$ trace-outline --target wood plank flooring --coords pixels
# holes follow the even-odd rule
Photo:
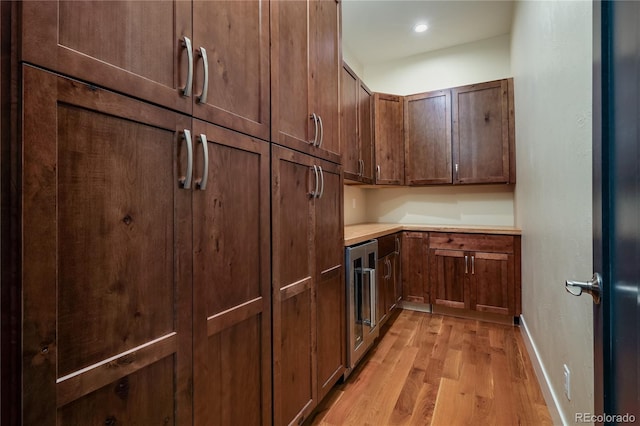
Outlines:
[[[333,389],[310,420],[311,425],[437,425],[552,425],[551,419],[526,350],[518,327],[406,310],[402,310],[385,325],[380,341],[347,380]]]

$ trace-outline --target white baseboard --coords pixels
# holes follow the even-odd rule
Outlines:
[[[553,422],[556,425],[567,425],[571,424],[567,420],[560,406],[557,394],[554,391],[550,381],[549,376],[540,357],[539,351],[533,340],[524,318],[521,314],[520,319],[520,323],[523,339],[539,383]]]

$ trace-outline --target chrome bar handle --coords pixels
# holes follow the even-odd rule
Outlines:
[[[400,248],[399,239],[396,235],[395,240],[395,253],[398,254],[400,253]]]
[[[468,272],[468,256],[466,255],[464,256],[465,262],[465,274],[469,273]]]
[[[595,304],[599,304],[601,299],[602,283],[602,279],[599,273],[595,272],[590,281],[585,282],[579,281],[573,281],[567,280],[565,283],[565,290],[575,296],[580,296],[583,291],[591,295]]]
[[[193,52],[191,40],[187,36],[183,36],[182,46],[186,48],[187,51],[188,61],[187,78],[185,86],[183,90],[183,96],[187,97],[191,96],[193,77]]]
[[[321,166],[318,166],[320,177],[321,182],[320,191],[318,198],[322,198],[322,197],[324,193],[324,173]]]
[[[313,114],[309,117],[314,121],[315,130],[314,133],[314,139],[309,143],[313,145],[311,146],[316,146],[318,139],[318,117],[315,113],[311,113]]]
[[[475,255],[472,255],[471,258],[472,274],[473,275],[475,275]]]
[[[385,279],[390,279],[392,275],[392,267],[391,263],[389,259],[385,259],[385,264],[386,264],[388,269],[388,273],[385,275]]]
[[[191,135],[190,131],[188,129],[184,129],[183,133],[183,137],[186,142],[187,148],[187,168],[185,176],[180,178],[179,181],[183,189],[189,189],[191,185],[193,164],[193,151]]]
[[[380,165],[377,165],[376,168],[376,172],[377,180],[380,180],[381,169]]]
[[[362,159],[360,159],[358,160],[359,168],[358,176],[362,176],[363,175],[364,167],[364,163]]]
[[[377,307],[376,279],[376,274],[375,269],[371,268],[366,270],[369,276],[369,286],[370,292],[369,290],[370,300],[370,316],[371,314],[370,323],[372,329],[376,327],[377,323],[376,319],[377,317],[376,313]]]
[[[317,146],[319,148],[322,146],[323,142],[323,138],[324,132],[323,123],[322,119],[320,115],[317,115],[318,121],[319,121],[320,135],[319,140]]]
[[[455,181],[458,181],[459,177],[459,165],[457,162],[455,165]]]
[[[204,191],[206,189],[208,178],[209,161],[208,148],[208,142],[205,134],[199,134],[199,140],[203,147],[203,162],[204,164],[202,178],[196,181],[196,185],[197,189]]]
[[[315,190],[310,192],[311,197],[313,198],[317,198],[318,195],[319,183],[318,169],[316,165],[313,165],[312,168],[314,172],[315,176]]]
[[[203,86],[201,95],[197,97],[197,103],[205,104],[207,100],[208,89],[209,73],[208,59],[206,50],[204,47],[200,47],[199,54],[202,58],[203,62],[204,75]]]

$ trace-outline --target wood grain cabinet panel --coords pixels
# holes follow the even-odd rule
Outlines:
[[[118,423],[191,423],[192,338],[191,221],[191,192],[181,188],[179,180],[186,157],[185,144],[180,135],[190,124],[191,118],[25,65],[23,69],[23,209],[23,278],[23,423],[30,424]]]
[[[194,60],[193,115],[207,121],[266,140],[270,139],[269,5],[268,0],[218,1],[198,1],[193,1],[193,26]],[[203,49],[207,58],[207,75],[205,75],[205,60]],[[204,93],[205,76],[207,79],[207,92]]]
[[[196,116],[202,119],[266,140],[270,138],[269,93],[269,3],[265,0],[242,1],[122,1],[106,2],[84,1],[35,1],[22,3],[22,60],[141,99]]]
[[[194,312],[194,424],[269,424],[271,420],[271,328],[269,186],[269,143],[199,121],[194,121],[194,181],[193,200]],[[208,165],[206,185],[203,189],[205,150],[203,135],[207,142]]]
[[[341,376],[345,368],[345,293],[344,272],[342,170],[338,165],[272,144],[272,241],[273,275],[272,282],[273,304],[273,345],[274,361],[273,382],[274,423],[278,425],[303,422]]]
[[[404,180],[403,111],[403,102],[400,96],[378,93],[374,93],[374,118],[375,128],[374,135],[375,157],[375,184],[404,185]]]
[[[384,324],[387,320],[392,311],[396,308],[397,304],[401,297],[401,273],[400,269],[401,241],[401,234],[397,233],[378,238],[378,258],[376,266],[377,288],[377,309],[376,314],[379,325]]]
[[[513,95],[509,90],[509,80],[499,80],[496,81],[461,87],[452,89],[454,183],[510,183],[515,178],[510,171],[510,162],[515,160],[511,153],[514,149],[513,136],[510,130],[510,111]]]
[[[344,272],[343,219],[343,183],[341,169],[334,164],[323,162],[321,180],[321,195],[315,201],[315,231],[316,261],[317,329],[317,349],[318,401],[322,400],[343,374],[346,368],[346,324],[345,301],[346,293]]]
[[[430,233],[429,265],[430,264],[431,303],[450,307],[467,309],[515,317],[520,314],[521,281],[520,274],[520,236],[473,234],[439,233]]]
[[[373,137],[372,106],[373,94],[364,83],[347,64],[343,63],[341,83],[341,109],[340,116],[342,159],[345,179],[368,184],[373,184]]]
[[[425,303],[429,303],[429,298],[428,253],[429,233],[421,232],[402,232],[402,257],[401,261],[402,299],[408,302]]]
[[[336,0],[302,0],[298,1],[272,0],[270,4],[271,40],[271,104],[272,142],[338,163],[341,161],[339,125],[339,106],[340,52],[338,43],[339,7]]]
[[[404,139],[405,161],[405,184],[410,185],[439,184],[452,184],[451,141],[451,92],[446,90],[406,96],[404,100]]]
[[[362,165],[360,154],[358,111],[359,106],[358,99],[360,90],[359,79],[347,64],[343,63],[341,74],[341,93],[340,116],[341,141],[342,153],[342,162],[345,180],[347,179],[359,181],[362,173]]]
[[[358,107],[358,129],[360,158],[362,165],[362,172],[360,178],[361,182],[367,184],[374,184],[374,146],[373,109],[373,92],[360,80],[359,84]]]

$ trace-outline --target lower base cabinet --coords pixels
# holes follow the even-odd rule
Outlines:
[[[520,236],[449,233],[430,233],[429,250],[429,264],[431,288],[431,304],[466,309],[514,317],[520,315]]]
[[[428,268],[428,251],[429,233],[425,232],[416,232],[406,231],[402,233],[402,260],[401,264],[402,272],[402,299],[407,302],[427,304],[431,302],[429,295],[430,290]]]
[[[401,233],[397,233],[378,238],[378,258],[376,267],[377,291],[377,297],[376,316],[379,327],[384,324],[393,310],[397,307],[397,303],[401,299],[402,289],[400,265],[401,247]]]

